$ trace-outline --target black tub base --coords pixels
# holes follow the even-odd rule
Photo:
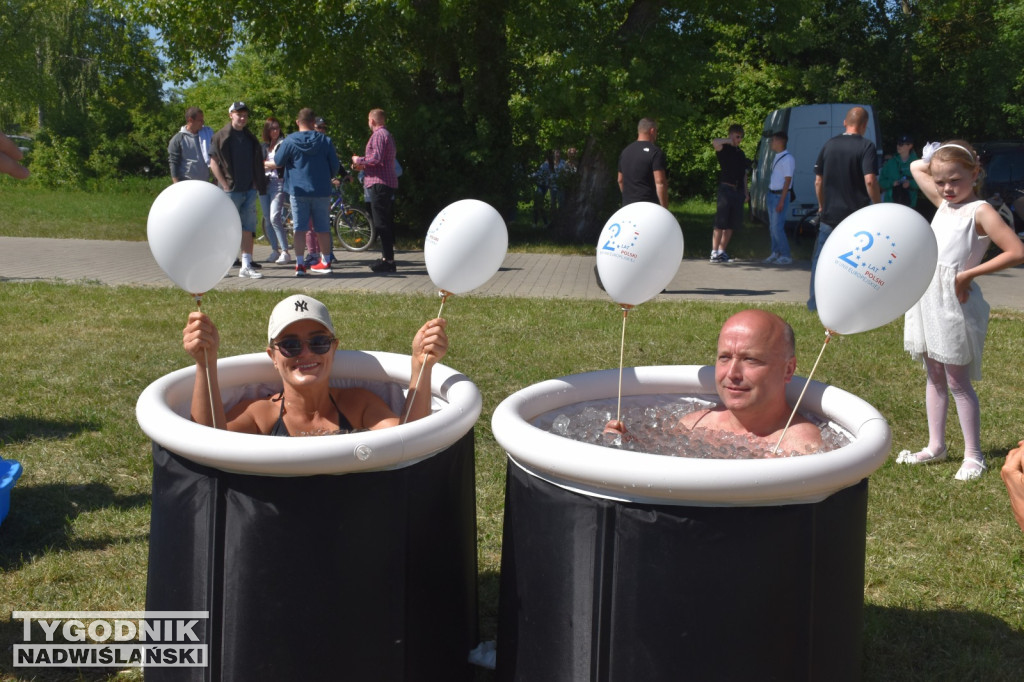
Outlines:
[[[413,465],[391,471],[295,477],[232,474],[193,463],[154,444],[153,504],[146,609],[150,611],[210,611],[210,621],[195,630],[210,649],[209,668],[148,668],[146,680],[472,680],[467,654],[477,644],[476,587],[476,551],[473,431],[445,450]]]
[[[867,492],[867,478],[814,504],[749,507],[701,507],[626,503],[574,493],[533,476],[510,460],[507,473],[498,634],[498,679],[504,682],[736,680],[856,680],[860,677]]]

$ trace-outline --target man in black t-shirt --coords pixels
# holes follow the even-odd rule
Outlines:
[[[664,208],[668,209],[667,173],[664,153],[655,143],[658,133],[656,121],[646,117],[639,120],[637,140],[629,144],[620,154],[617,179],[621,194],[623,206],[639,202],[659,203]],[[598,286],[604,290],[596,264],[594,270]]]
[[[726,248],[734,231],[742,226],[744,204],[749,200],[748,175],[750,164],[739,146],[744,136],[743,127],[737,124],[729,126],[727,138],[714,138],[712,142],[720,167],[716,213],[713,229],[713,239],[710,262],[715,263],[729,262],[729,258]]]
[[[621,152],[618,167],[618,183],[622,196],[622,205],[644,201],[659,204],[668,209],[667,174],[664,152],[655,144],[658,131],[654,119],[644,118],[638,122],[638,138]]]
[[[815,271],[820,253],[828,237],[836,226],[850,215],[861,208],[880,201],[880,189],[878,181],[877,154],[875,144],[863,137],[870,116],[862,106],[850,108],[844,120],[845,133],[832,138],[823,145],[815,164],[815,191],[819,206],[819,228],[813,254],[809,297],[807,306],[810,311],[816,311],[815,290]]]

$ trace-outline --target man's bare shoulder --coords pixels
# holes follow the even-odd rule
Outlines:
[[[687,429],[692,429],[700,425],[701,428],[715,428],[717,420],[714,414],[723,412],[722,408],[714,408],[710,409],[701,409],[688,413],[681,418],[677,426]]]
[[[788,452],[797,452],[803,454],[807,454],[820,451],[823,444],[820,428],[808,419],[797,414],[786,433],[782,448]]]

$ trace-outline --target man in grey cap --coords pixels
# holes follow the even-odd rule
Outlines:
[[[258,196],[267,192],[267,178],[264,172],[261,143],[252,132],[247,129],[249,110],[245,102],[237,101],[229,109],[230,122],[213,135],[210,152],[210,169],[219,184],[238,209],[242,226],[242,237],[241,244],[242,258],[239,276],[255,279],[263,277],[252,259],[254,235],[256,229]]]

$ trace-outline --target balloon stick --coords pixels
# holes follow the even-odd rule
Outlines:
[[[809,384],[823,355],[825,348],[835,333],[833,331],[826,328],[825,340],[810,373],[806,379],[804,386],[800,393],[778,442],[770,453],[774,456],[777,452],[794,418],[805,393]]]
[[[620,344],[620,361],[618,385],[618,397],[617,404],[616,421],[621,421],[622,380],[624,361],[624,345],[626,322],[629,310],[634,306],[623,303],[621,308],[623,315],[622,330]]]
[[[422,364],[413,387],[410,392],[406,412],[400,423],[401,424],[407,423],[420,382],[426,362],[427,353],[424,353]],[[438,292],[442,300],[437,316],[437,318],[441,318],[445,302],[451,293],[442,289]]]
[[[203,349],[204,359],[204,367],[206,376],[206,380],[211,413],[211,419],[213,423],[213,428],[217,428],[216,419],[210,374],[207,352],[206,348]],[[196,305],[197,311],[201,312],[202,294],[192,294]]]

